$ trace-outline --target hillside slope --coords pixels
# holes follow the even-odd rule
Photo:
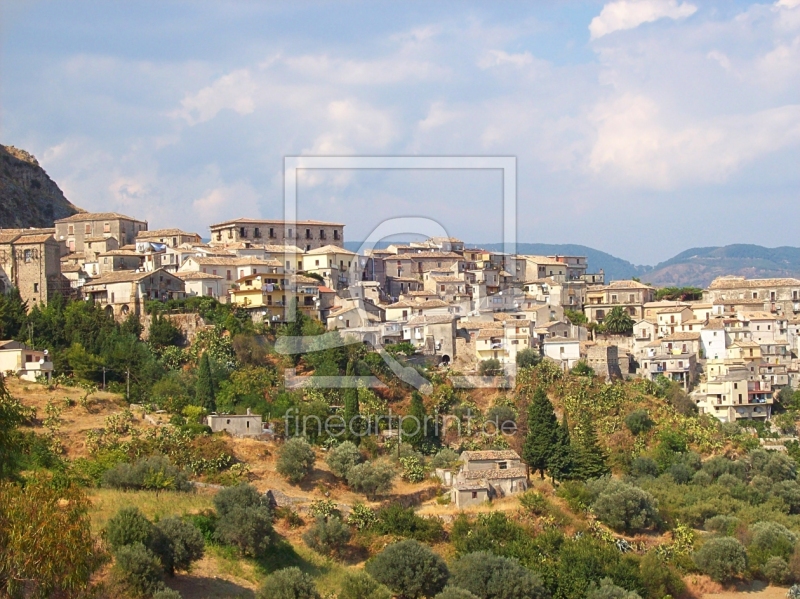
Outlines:
[[[656,266],[644,276],[644,280],[657,286],[688,285],[705,287],[716,277],[726,275],[738,275],[751,278],[790,277],[800,277],[800,248],[788,247],[766,248],[758,245],[737,244],[721,247],[691,248]]]
[[[0,228],[53,227],[54,221],[84,211],[68,201],[58,186],[41,167],[35,157],[23,150],[10,146],[0,146]]]

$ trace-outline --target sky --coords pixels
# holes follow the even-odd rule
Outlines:
[[[208,236],[208,225],[237,217],[282,218],[284,156],[514,156],[517,164],[517,240],[522,242],[581,243],[640,264],[654,264],[688,248],[739,243],[800,246],[795,226],[800,218],[800,0],[757,3],[732,0],[647,0],[504,2],[169,2],[127,2],[3,0],[0,4],[0,143],[30,150],[73,203],[89,211],[115,211],[148,220],[151,229],[176,226]],[[301,170],[298,176],[298,217],[344,222],[346,240],[364,240],[381,221],[403,215],[436,219],[449,234],[474,244],[502,241],[502,212],[512,201],[504,195],[500,170]]]

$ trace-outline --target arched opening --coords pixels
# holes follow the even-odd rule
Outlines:
[[[107,305],[105,308],[105,312],[107,316],[112,317],[114,316],[113,309],[114,308],[110,305]]]
[[[440,364],[446,366],[448,366],[450,363],[450,357],[446,354],[442,356]]]
[[[123,315],[127,315],[128,314],[130,309],[128,305],[127,304],[122,306],[121,311]]]

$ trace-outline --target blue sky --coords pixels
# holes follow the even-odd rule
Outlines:
[[[518,163],[518,240],[534,242],[583,243],[640,263],[655,263],[689,247],[741,243],[799,245],[794,228],[800,209],[800,0],[766,2],[643,0],[524,2],[129,2],[40,2],[7,0],[0,5],[0,142],[31,150],[72,201],[87,210],[114,210],[148,219],[152,227],[179,226],[207,235],[208,224],[239,216],[282,217],[282,160],[284,155],[513,155]],[[501,181],[499,172],[422,172],[308,171],[299,180],[299,216],[346,222],[346,239],[361,240],[384,218],[409,215],[436,218],[452,234],[474,243],[501,241]]]

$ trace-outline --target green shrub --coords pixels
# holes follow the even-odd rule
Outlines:
[[[258,507],[267,507],[267,502],[265,497],[259,493],[257,489],[251,485],[246,483],[241,483],[232,487],[227,487],[219,491],[214,497],[213,502],[218,516],[223,517],[235,508]]]
[[[462,556],[453,563],[450,574],[450,584],[467,590],[483,599],[532,599],[549,597],[549,595],[538,576],[521,565],[517,560],[498,556],[487,552],[476,552]]]
[[[655,477],[659,475],[659,467],[655,460],[647,457],[637,456],[631,463],[631,476],[638,477],[648,476]]]
[[[668,596],[675,597],[681,596],[685,593],[686,587],[680,574],[673,565],[665,562],[654,550],[644,556],[640,562],[640,572],[642,580],[647,590],[648,597],[660,599]]]
[[[184,519],[189,522],[198,529],[206,542],[210,542],[214,541],[214,534],[216,530],[216,526],[218,521],[218,516],[213,510],[204,510],[196,514],[190,514],[185,516]]]
[[[516,359],[516,365],[521,369],[534,367],[542,361],[542,357],[538,350],[531,348],[527,348],[517,352]]]
[[[677,484],[687,484],[693,479],[695,472],[688,465],[678,462],[672,464],[667,471],[667,472]]]
[[[377,521],[372,527],[378,534],[393,535],[415,539],[422,542],[433,543],[440,541],[444,535],[444,528],[441,520],[434,517],[422,517],[416,514],[413,508],[403,508],[399,503],[393,503],[377,512]]]
[[[611,481],[592,504],[594,510],[598,518],[604,523],[615,530],[628,532],[655,527],[659,521],[656,501],[650,494],[637,487],[617,481]]]
[[[412,483],[417,483],[422,482],[425,478],[425,468],[421,460],[415,456],[410,456],[408,457],[401,457],[399,460],[403,470],[402,477],[406,480]]]
[[[585,483],[578,481],[567,481],[562,484],[556,492],[558,496],[565,500],[572,511],[579,512],[588,508],[591,504],[593,500],[592,494],[589,490]]]
[[[480,362],[478,368],[478,374],[481,376],[501,376],[504,372],[503,368],[499,360],[492,358]]]
[[[312,470],[316,459],[312,448],[305,439],[295,437],[288,440],[279,450],[276,471],[290,482],[297,483],[303,480]]]
[[[545,515],[548,511],[548,503],[545,497],[537,491],[530,490],[519,496],[519,500],[522,507],[527,511],[535,515]]]
[[[119,547],[115,554],[116,568],[122,579],[137,592],[144,595],[150,595],[161,588],[163,571],[162,565],[157,556],[155,555],[140,542],[136,542],[132,544]]]
[[[459,454],[451,449],[449,448],[443,448],[434,455],[430,463],[431,468],[436,469],[449,469],[455,467],[459,460]]]
[[[738,540],[730,537],[710,538],[694,555],[694,563],[702,572],[708,575],[714,580],[720,582],[726,582],[745,571],[747,564],[747,555],[745,549]]]
[[[291,567],[275,571],[266,580],[257,594],[257,599],[321,599],[314,583],[313,578],[296,567]]]
[[[183,599],[179,592],[169,588],[163,587],[155,592],[152,597],[152,599]]]
[[[365,569],[373,578],[387,587],[401,599],[414,599],[434,596],[443,589],[450,574],[444,560],[427,547],[414,540],[405,540],[390,545],[368,562]]]
[[[729,489],[737,486],[742,484],[742,480],[733,474],[729,473],[724,473],[717,478],[716,483],[720,485]]]
[[[379,463],[365,462],[350,469],[347,479],[348,485],[355,491],[363,493],[369,498],[373,499],[379,494],[388,492],[392,487],[392,482],[396,474],[393,468],[388,464],[380,462]]]
[[[273,529],[271,515],[268,509],[262,506],[256,507],[234,507],[219,518],[214,535],[216,540],[222,543],[236,547],[242,555],[253,556],[257,557],[263,555],[271,545]]]
[[[350,441],[346,441],[331,449],[328,453],[325,460],[334,475],[340,478],[346,478],[350,469],[362,461],[362,456],[355,444]]]
[[[798,539],[796,535],[780,524],[773,522],[764,521],[753,524],[750,528],[751,539],[748,548],[748,553],[752,561],[758,565],[763,565],[771,557],[775,556],[787,559],[791,556]]]
[[[727,536],[733,536],[740,521],[739,519],[733,516],[725,515],[718,515],[707,519],[704,524],[704,528],[706,531],[718,533]]]
[[[202,533],[194,526],[176,517],[168,517],[158,521],[156,528],[158,532],[153,549],[160,559],[166,573],[173,575],[176,570],[188,571],[192,562],[200,560],[204,553],[204,539]]]
[[[647,410],[643,409],[638,409],[628,414],[628,415],[625,419],[626,426],[632,434],[637,436],[650,430],[656,423],[651,419]]]
[[[133,464],[123,462],[116,465],[105,472],[102,476],[102,485],[106,487],[126,490],[133,489],[146,489],[158,492],[164,490],[191,491],[193,488],[184,472],[172,464],[168,458],[159,454],[139,459]]]
[[[146,547],[151,547],[155,534],[155,527],[137,507],[128,507],[120,509],[108,522],[105,531],[105,537],[114,552],[123,547],[139,543]]]
[[[775,584],[786,584],[792,581],[792,573],[786,561],[783,558],[775,556],[768,559],[762,568],[762,573],[769,582]]]
[[[586,599],[641,599],[640,595],[634,591],[629,591],[621,587],[615,585],[611,579],[606,577],[601,580],[599,586],[594,583],[592,583],[587,591]]]
[[[434,599],[479,599],[477,596],[464,589],[452,586],[447,586],[440,593],[436,595]]]
[[[391,599],[392,594],[387,587],[379,583],[364,571],[347,571],[343,578],[341,589],[338,595],[338,599]]]
[[[351,511],[347,519],[348,524],[355,527],[359,531],[367,529],[373,526],[377,521],[377,514],[370,508],[361,503],[357,503],[352,506]]]
[[[342,548],[346,546],[351,536],[349,528],[337,517],[333,517],[326,519],[322,517],[318,517],[312,527],[302,535],[302,539],[309,547],[319,553],[327,555],[334,554],[339,554]]]
[[[774,484],[771,490],[772,494],[782,500],[788,508],[791,514],[796,514],[800,513],[800,484],[794,481],[783,481]]]
[[[704,470],[700,470],[693,475],[692,480],[692,484],[703,487],[710,485],[713,481],[712,476],[708,472]]]

